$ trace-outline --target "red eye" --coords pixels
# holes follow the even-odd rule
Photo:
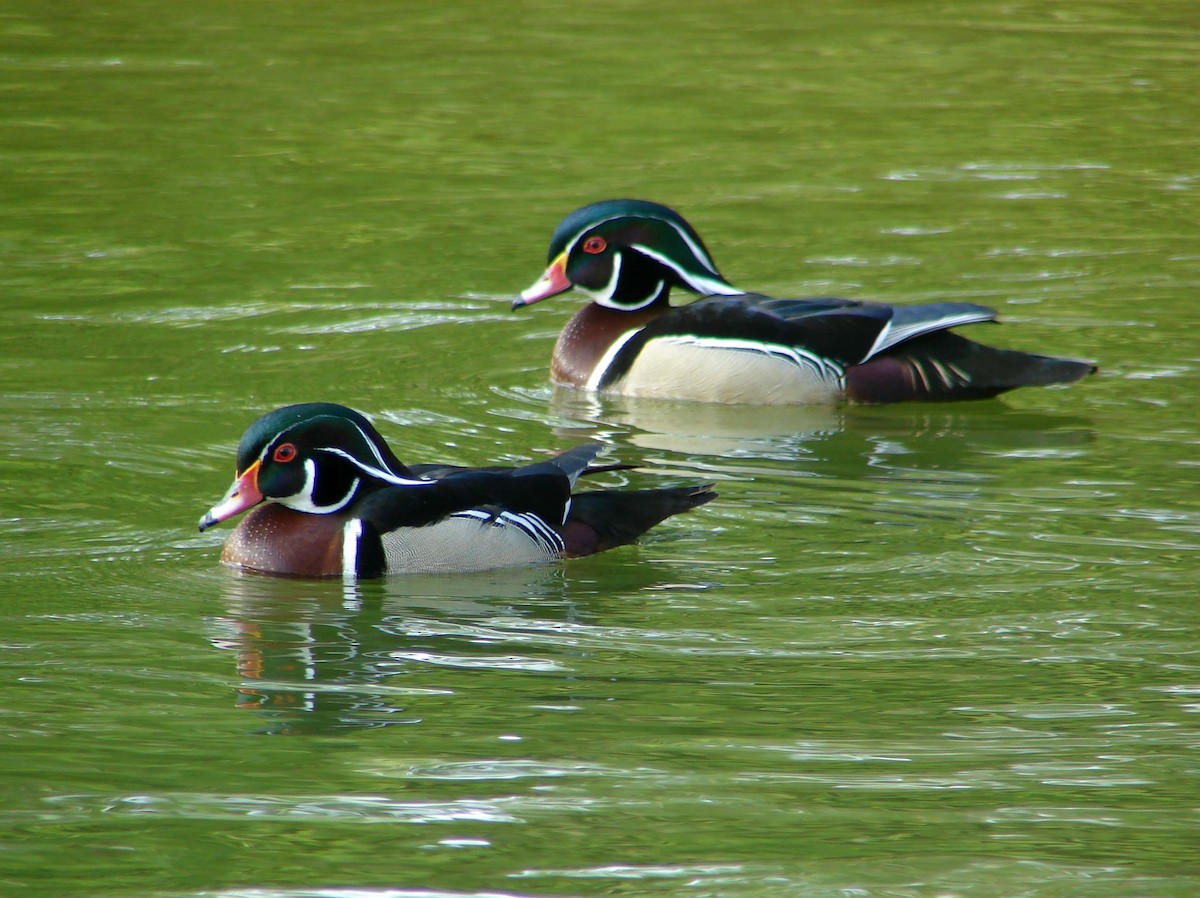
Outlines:
[[[607,242],[603,237],[597,236],[591,236],[583,243],[582,248],[585,252],[592,254],[597,254],[603,252],[607,247]]]
[[[284,443],[277,447],[272,456],[274,461],[281,463],[287,463],[291,461],[296,457],[297,453],[296,447],[290,443]]]

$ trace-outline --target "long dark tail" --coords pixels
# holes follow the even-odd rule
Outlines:
[[[938,332],[906,342],[847,371],[847,396],[854,401],[873,403],[908,401],[947,401],[989,398],[1018,387],[1072,383],[1096,371],[1098,367],[1089,361],[1038,355],[979,344],[950,332]]]
[[[633,542],[644,533],[668,517],[693,509],[717,497],[711,483],[696,486],[640,490],[600,490],[577,494],[572,497],[571,509],[563,530],[566,546],[565,557],[578,557],[592,554]]]

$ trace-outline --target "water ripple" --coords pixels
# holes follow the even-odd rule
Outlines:
[[[316,888],[299,887],[295,888],[252,888],[190,893],[197,898],[530,898],[513,892],[450,891],[437,889],[326,887]]]
[[[438,666],[468,669],[488,669],[537,672],[557,672],[565,670],[564,666],[550,659],[541,659],[525,656],[488,656],[484,657],[443,654],[419,651],[397,651],[388,653],[390,657],[401,662],[413,662]]]
[[[516,878],[561,877],[572,879],[595,879],[634,880],[708,877],[741,874],[746,871],[746,866],[739,864],[660,865],[609,865],[596,867],[552,870],[529,869],[515,875]]]
[[[430,761],[421,763],[377,761],[368,766],[373,775],[419,780],[452,781],[502,781],[569,777],[624,776],[628,773],[601,765],[581,762],[558,764],[528,759],[489,759],[465,762],[452,762]]]
[[[505,796],[489,800],[467,798],[445,801],[398,801],[382,796],[317,795],[292,797],[277,795],[231,795],[196,793],[93,795],[80,794],[53,796],[43,800],[50,810],[29,811],[41,820],[52,819],[66,821],[89,818],[97,814],[136,817],[157,817],[177,819],[240,820],[248,819],[325,821],[343,823],[393,823],[422,824],[456,822],[495,823],[522,823],[528,813],[557,813],[582,811],[589,802],[584,798],[559,799],[546,796]]]

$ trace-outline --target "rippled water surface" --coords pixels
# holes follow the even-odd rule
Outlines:
[[[1200,724],[1197,289],[1200,284],[1200,18],[1194,3],[686,3],[62,3],[11,0],[0,13],[0,568],[0,892],[44,896],[784,896],[1125,898],[1200,895]],[[986,342],[1098,359],[1102,374],[1073,388],[1023,391],[997,402],[902,408],[752,409],[591,400],[546,386],[550,345],[577,303],[565,297],[513,315],[509,299],[539,275],[551,229],[575,205],[616,195],[648,196],[683,210],[735,284],[776,294],[982,302],[999,308],[1005,325],[972,329]],[[551,568],[346,585],[235,576],[216,562],[224,527],[199,536],[194,521],[227,487],[237,438],[255,416],[280,403],[337,400],[370,413],[406,461],[515,462],[590,436],[639,470],[606,475],[612,485],[717,481],[721,500],[659,528],[639,546]]]

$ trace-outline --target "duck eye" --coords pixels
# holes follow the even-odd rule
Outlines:
[[[281,463],[287,463],[291,461],[296,457],[297,453],[296,447],[290,443],[284,443],[277,447],[272,455],[273,461]]]
[[[597,236],[593,236],[586,239],[582,246],[583,251],[592,254],[597,254],[603,252],[607,247],[607,242],[603,237]]]

